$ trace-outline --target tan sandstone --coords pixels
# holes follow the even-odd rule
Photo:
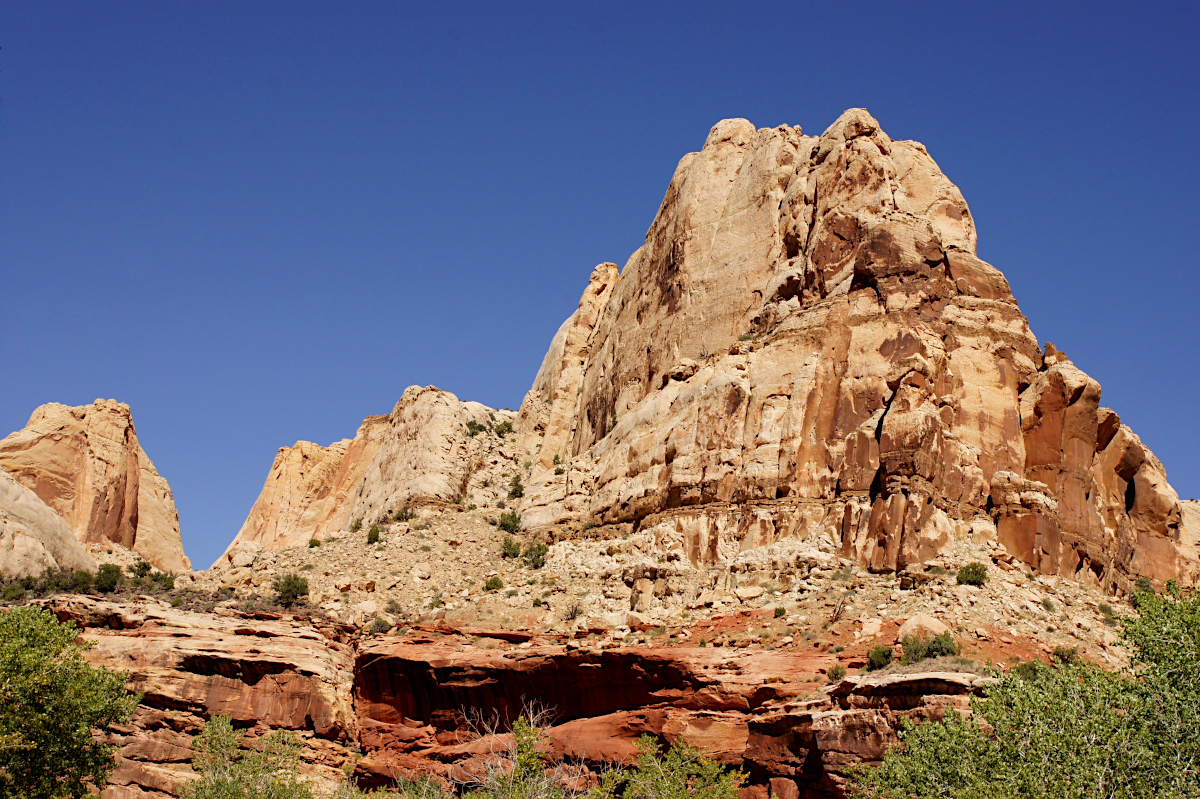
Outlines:
[[[170,488],[139,443],[128,404],[98,399],[92,405],[71,407],[52,402],[36,409],[25,428],[0,441],[0,467],[27,488],[64,519],[79,541],[88,544],[114,543],[139,554],[155,567],[172,573],[192,570],[181,543],[178,515]]]
[[[7,578],[39,575],[47,569],[95,569],[96,565],[92,557],[78,541],[64,520],[41,500],[33,491],[18,483],[6,472],[0,471],[0,574]]]

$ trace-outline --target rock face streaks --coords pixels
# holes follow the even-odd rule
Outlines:
[[[51,402],[36,409],[25,428],[0,441],[0,467],[32,492],[65,520],[77,539],[84,543],[113,542],[135,552],[159,569],[172,572],[191,571],[191,565],[184,553],[172,491],[139,443],[128,406],[114,400],[97,400],[90,406],[71,407]]]
[[[95,570],[96,565],[92,557],[77,540],[65,521],[29,489],[15,481],[8,473],[0,471],[0,573],[9,578],[39,575],[48,568]]]
[[[918,142],[892,141],[865,110],[848,110],[819,138],[790,127],[757,130],[746,120],[725,120],[714,127],[702,151],[683,157],[645,242],[617,276],[609,264],[597,268],[577,312],[562,327],[522,408],[520,426],[530,451],[541,444],[522,512],[530,527],[591,518],[603,523],[636,522],[697,567],[718,565],[737,551],[793,535],[830,535],[846,555],[877,571],[900,569],[931,557],[957,535],[992,534],[1031,568],[1125,591],[1136,575],[1194,582],[1197,570],[1194,536],[1181,525],[1182,509],[1160,463],[1112,411],[1099,407],[1100,388],[1051,345],[1040,348],[1000,272],[975,256],[976,232],[967,203]]]

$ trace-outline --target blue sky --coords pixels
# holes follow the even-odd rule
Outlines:
[[[431,384],[492,406],[517,408],[558,325],[573,310],[594,263],[624,260],[642,241],[680,156],[701,146],[712,123],[729,116],[820,133],[847,107],[866,106],[892,137],[921,140],[970,202],[979,228],[979,254],[1006,273],[1038,339],[1053,342],[1102,384],[1105,398],[1160,456],[1182,497],[1200,496],[1197,342],[1200,72],[1196,4],[754,3],[451,4],[278,2],[66,3],[0,1],[0,357],[0,435],[22,427],[37,404],[115,398],[131,404],[141,441],[175,491],[186,549],[198,568],[209,565],[235,534],[259,491],[277,449],[302,438],[325,444],[352,435],[364,415],[388,412],[408,384]]]

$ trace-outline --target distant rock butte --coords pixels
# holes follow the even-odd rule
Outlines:
[[[128,405],[98,398],[92,405],[75,407],[52,403],[36,408],[25,428],[0,441],[0,468],[61,517],[79,542],[92,545],[111,541],[140,555],[155,567],[172,573],[192,570],[181,543],[178,515],[171,490],[139,443]],[[66,558],[71,563],[91,563],[90,555],[84,562],[74,556]],[[7,493],[2,508],[8,508]]]
[[[744,120],[723,120],[713,128],[702,150],[682,158],[644,244],[621,269],[609,262],[596,267],[576,311],[559,329],[516,421],[519,447],[504,454],[516,465],[531,461],[520,511],[528,530],[563,524],[628,523],[653,532],[663,556],[717,569],[742,550],[792,536],[827,536],[840,553],[875,571],[892,571],[923,563],[964,535],[996,539],[1032,570],[1069,577],[1121,593],[1139,576],[1194,584],[1198,575],[1196,534],[1160,463],[1113,411],[1099,406],[1100,387],[1050,344],[1040,347],[1001,273],[977,257],[975,224],[966,202],[919,142],[892,141],[866,111],[852,108],[818,138],[787,126],[761,130]],[[476,491],[478,459],[465,422],[498,413],[431,388],[407,390],[390,417],[372,417],[352,442],[325,450],[305,443],[281,452],[259,500],[231,549],[285,547],[358,518],[369,521],[408,501],[444,501]]]
[[[495,411],[475,402],[463,402],[453,395],[433,387],[409,387],[389,415],[367,417],[353,439],[340,441],[327,448],[305,441],[280,449],[261,493],[242,528],[217,563],[229,562],[238,551],[255,552],[299,545],[349,527],[353,520],[374,520],[410,504],[496,501],[503,480],[497,473],[487,487],[481,484],[496,466],[515,457],[511,439],[508,452],[500,456],[503,439],[471,434],[468,422],[486,428],[516,420],[514,411]]]

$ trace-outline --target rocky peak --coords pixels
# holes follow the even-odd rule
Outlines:
[[[112,400],[97,399],[92,405],[72,407],[52,402],[35,409],[26,427],[0,441],[0,467],[64,519],[80,543],[96,545],[114,544],[139,554],[157,568],[172,572],[190,571],[191,565],[184,553],[172,491],[138,441],[129,406]]]

